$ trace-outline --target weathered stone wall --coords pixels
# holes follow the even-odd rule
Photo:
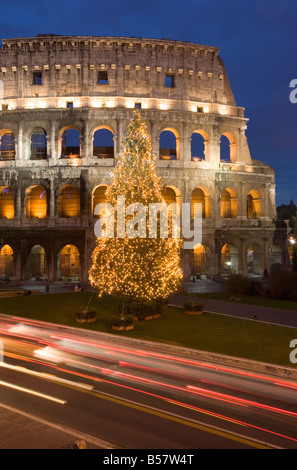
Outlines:
[[[0,153],[0,188],[12,188],[14,196],[14,218],[0,219],[1,246],[8,244],[14,252],[14,279],[26,279],[26,268],[32,247],[39,244],[44,248],[47,260],[47,277],[51,282],[60,279],[60,253],[63,246],[71,244],[78,248],[80,265],[79,278],[86,281],[94,241],[93,195],[96,187],[110,183],[115,162],[114,158],[99,158],[94,156],[93,145],[94,133],[101,128],[109,129],[113,134],[115,154],[119,153],[127,125],[132,117],[135,103],[141,103],[141,117],[146,121],[155,150],[157,169],[165,186],[173,189],[178,202],[191,202],[195,188],[203,190],[208,212],[203,220],[203,244],[207,261],[207,275],[213,278],[223,273],[221,248],[226,244],[232,246],[237,258],[235,270],[247,273],[249,247],[257,247],[262,272],[271,266],[271,253],[280,250],[283,264],[288,266],[286,239],[286,227],[275,229],[275,182],[273,169],[251,157],[245,133],[248,121],[242,108],[236,106],[224,65],[217,48],[175,41],[129,38],[41,36],[34,38],[4,40],[0,56],[0,79],[3,85],[3,96],[0,100],[0,139],[8,130],[13,133],[15,141],[15,157],[7,159]],[[67,184],[74,184],[80,190],[80,216],[72,218],[59,217],[60,192]],[[42,185],[46,191],[47,205],[47,218],[27,218],[26,213],[28,190],[35,185]],[[62,133],[69,128],[78,129],[80,136],[79,154],[74,158],[62,158]],[[32,161],[31,141],[32,130],[41,127],[45,133],[47,158]],[[176,156],[175,160],[159,158],[160,136],[164,130],[173,131],[176,141]],[[196,132],[204,138],[205,154],[195,159],[191,153],[191,140]],[[233,217],[222,216],[222,193],[226,188],[232,196]],[[223,161],[220,152],[220,142],[223,134],[228,138],[230,145],[230,162]],[[249,217],[247,202],[249,193],[255,194],[260,210],[253,218]],[[192,253],[184,253],[185,281],[193,272]],[[107,71],[107,84],[97,84],[99,71]],[[40,73],[40,84],[32,84],[35,72]],[[172,87],[165,86],[166,75],[173,78]],[[67,108],[69,101],[74,107]]]

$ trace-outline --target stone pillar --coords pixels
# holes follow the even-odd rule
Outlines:
[[[57,154],[56,142],[55,137],[55,121],[51,121],[50,132],[50,148],[51,162],[52,164],[56,164],[56,161],[58,157]]]
[[[239,266],[239,272],[244,275],[248,274],[247,273],[247,252],[246,241],[244,238],[240,238],[240,247]]]
[[[264,255],[263,264],[263,271],[262,275],[266,269],[268,273],[269,269],[269,243],[267,238],[264,238],[264,244],[263,257]]]
[[[23,128],[22,121],[19,121],[18,126],[18,130],[17,145],[16,160],[22,160],[23,158]]]
[[[55,192],[54,177],[51,177],[50,180],[50,190],[49,209],[49,216],[52,221],[54,221],[55,215]]]

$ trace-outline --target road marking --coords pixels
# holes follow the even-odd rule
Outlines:
[[[142,405],[136,402],[130,400],[119,398],[119,397],[94,390],[90,391],[85,389],[83,392],[99,398],[131,408],[169,420],[212,434],[241,443],[250,447],[254,447],[260,449],[273,449],[277,447],[259,441],[250,439],[238,434],[223,430],[217,427],[205,424],[171,413],[165,412],[156,408],[146,405]],[[71,386],[68,387],[75,388]]]
[[[31,370],[24,367],[19,366],[15,366],[7,363],[0,363],[0,366],[14,370],[31,375],[33,375],[43,379],[45,379],[57,382],[63,384],[68,384],[76,386],[84,389],[91,390],[94,388],[92,385],[90,385],[78,382],[72,381],[58,377],[52,374],[44,373]]]
[[[26,393],[43,398],[63,405],[67,403],[67,401],[48,395],[38,392],[34,390],[18,386],[14,384],[2,381],[0,381],[0,387],[1,385],[8,388],[9,388]]]

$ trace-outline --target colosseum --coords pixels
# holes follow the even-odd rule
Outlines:
[[[260,277],[275,264],[289,265],[287,245],[287,227],[278,223],[275,204],[275,176],[272,168],[251,157],[246,136],[247,120],[243,108],[236,105],[219,48],[179,41],[114,37],[72,37],[47,34],[29,38],[3,39],[0,55],[0,275],[2,279],[17,282],[88,282],[91,254],[95,244],[94,227],[95,222],[94,207],[104,200],[106,187],[110,184],[116,155],[121,151],[122,140],[135,108],[139,109],[151,135],[156,157],[156,167],[164,185],[165,202],[201,202],[203,217],[202,244],[183,253],[184,281],[199,277],[215,279],[235,271]]]

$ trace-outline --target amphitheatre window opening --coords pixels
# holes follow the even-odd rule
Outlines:
[[[93,142],[93,156],[101,159],[110,158],[114,158],[114,135],[112,131],[106,128],[102,128],[94,131]]]
[[[224,189],[221,195],[221,217],[224,218],[236,218],[238,214],[238,200],[237,195],[235,191],[229,188],[225,189]]]
[[[205,247],[201,244],[195,246],[192,252],[191,263],[191,275],[195,277],[196,279],[200,279],[205,276],[209,274],[209,256],[207,256],[207,253]]]
[[[168,205],[177,203],[177,196],[175,190],[172,188],[167,186],[167,187],[164,188],[162,192],[162,195],[167,206]]]
[[[45,188],[40,185],[32,187],[27,191],[26,202],[26,218],[40,218],[42,219],[47,217],[47,197]]]
[[[222,247],[221,254],[221,274],[229,274],[233,272],[237,272],[238,270],[238,251],[236,247],[232,245],[226,244]]]
[[[35,85],[42,85],[42,72],[40,71],[35,71],[34,73],[33,71],[32,80],[32,84]]]
[[[2,104],[1,107],[2,112],[3,111],[8,110],[8,104]]]
[[[74,106],[73,102],[67,102],[66,105],[67,110],[68,109],[72,109]]]
[[[0,159],[3,160],[14,160],[15,158],[16,153],[15,148],[15,137],[13,132],[7,130],[2,133],[0,140]]]
[[[78,130],[73,128],[71,128],[64,131],[61,138],[61,158],[78,158],[80,155],[80,134]]]
[[[80,256],[79,251],[75,245],[69,244],[64,246],[61,251],[58,258],[58,267],[60,278],[70,280],[70,281],[75,280],[79,280]]]
[[[198,133],[199,132],[194,132],[191,137],[191,160],[194,161],[200,161],[205,160],[205,139],[202,134]]]
[[[60,194],[59,205],[59,217],[64,218],[75,218],[80,216],[80,191],[76,186],[72,185],[66,185],[62,190]]]
[[[8,245],[6,244],[1,248],[0,255],[0,277],[2,280],[11,279],[13,278],[13,252],[12,248]]]
[[[221,136],[220,147],[220,160],[223,162],[230,162],[230,143],[228,138],[224,135]]]
[[[194,204],[201,204],[202,206],[202,218],[209,218],[210,216],[210,200],[206,195],[205,191],[203,189],[199,188],[195,188],[192,193],[191,202],[191,217],[193,218],[199,215],[195,213],[195,208]]]
[[[106,194],[107,186],[105,185],[103,185],[96,188],[93,193],[92,202],[92,211],[93,217],[99,217],[99,215],[95,215],[94,212],[97,205],[106,202]]]
[[[32,247],[30,254],[28,262],[26,268],[26,274],[25,276],[27,280],[31,280],[40,281],[47,279],[47,259],[45,250],[41,245],[36,245]]]
[[[247,218],[250,219],[260,218],[261,216],[261,198],[259,192],[255,190],[251,190],[247,196]]]
[[[102,84],[107,85],[109,83],[108,79],[108,75],[107,71],[98,71],[98,75],[97,82],[98,84]]]
[[[141,103],[135,103],[135,107],[134,105],[135,109],[141,109],[142,106]]]
[[[247,254],[247,272],[248,274],[258,276],[262,274],[263,270],[263,259],[262,253],[260,248],[257,244],[253,244],[248,247]]]
[[[31,136],[31,160],[42,160],[47,159],[47,135],[45,130],[41,128],[38,128],[33,130],[33,132]]]
[[[159,156],[160,160],[175,160],[178,158],[177,145],[177,139],[175,135],[172,131],[168,130],[163,130],[160,135]]]
[[[0,218],[3,219],[10,219],[14,218],[14,197],[13,190],[9,187],[2,187],[4,188],[0,188]]]
[[[170,74],[166,74],[165,76],[165,80],[164,85],[166,88],[174,88],[175,84],[174,75]]]
[[[220,145],[220,161],[228,163],[232,162],[232,163],[236,161],[237,155],[237,147],[236,140],[233,134],[228,132],[226,132],[221,136]]]

